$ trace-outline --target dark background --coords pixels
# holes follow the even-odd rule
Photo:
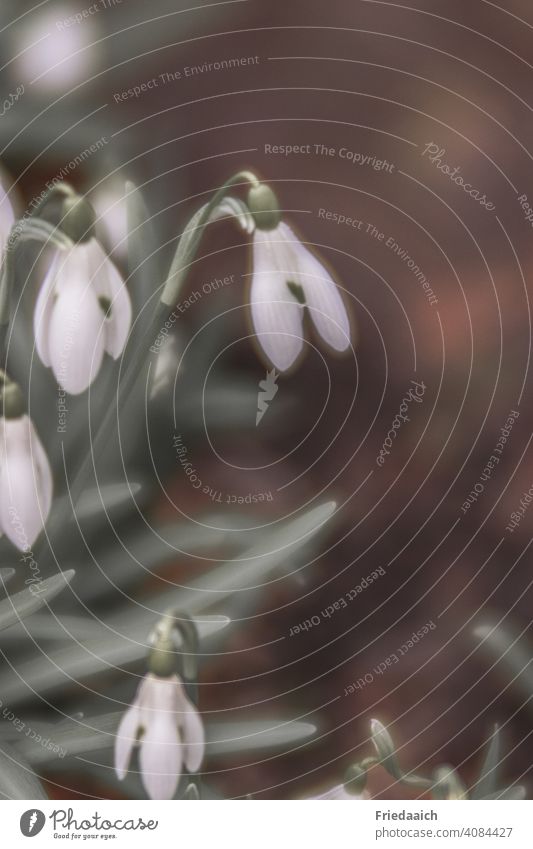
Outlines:
[[[162,265],[169,264],[175,239],[199,204],[239,167],[251,167],[276,188],[286,219],[329,265],[346,293],[358,335],[355,356],[321,358],[312,348],[297,372],[281,379],[278,400],[291,411],[261,426],[217,433],[215,447],[227,463],[268,468],[254,471],[233,470],[214,454],[205,434],[196,435],[191,448],[204,477],[226,492],[273,491],[276,498],[257,512],[262,520],[287,514],[303,503],[334,496],[341,506],[334,528],[295,579],[264,594],[258,614],[241,621],[224,647],[228,654],[206,661],[201,674],[200,709],[245,717],[252,702],[320,719],[320,740],[288,756],[229,761],[208,779],[222,794],[300,797],[337,782],[352,760],[369,754],[368,729],[371,716],[390,725],[404,765],[427,773],[442,761],[455,765],[466,782],[473,780],[483,744],[496,721],[503,726],[507,756],[501,766],[507,780],[530,777],[531,692],[526,678],[513,676],[474,635],[475,627],[500,622],[526,647],[531,617],[530,511],[511,535],[504,527],[533,481],[531,454],[530,292],[531,232],[516,196],[532,197],[532,13],[527,2],[426,2],[406,6],[377,2],[241,2],[198,5],[197,11],[182,11],[180,2],[122,2],[69,29],[61,43],[55,22],[84,8],[79,3],[48,3],[34,9],[12,1],[2,6],[2,29],[3,87],[7,93],[24,81],[25,95],[1,120],[2,160],[24,204],[71,159],[102,136],[110,141],[69,176],[80,192],[116,191],[126,177],[142,185],[160,235]],[[205,256],[196,264],[186,285],[191,292],[210,279],[235,273],[237,284],[193,307],[180,321],[179,334],[186,341],[214,317],[214,338],[201,331],[188,356],[211,363],[225,345],[250,333],[245,305],[250,253],[245,239],[229,224],[217,224],[203,243]],[[152,421],[157,461],[172,497],[191,514],[210,508],[169,461],[170,406]],[[404,248],[425,274],[439,303],[432,306],[406,264],[369,234],[319,219],[319,207],[370,222]],[[118,104],[112,95],[169,71],[241,56],[259,56],[258,64],[181,79]],[[383,158],[394,164],[393,174],[361,166],[337,157],[264,155],[264,144],[321,144]],[[292,626],[323,610],[380,565],[387,573],[327,622],[286,640]],[[208,378],[216,388],[219,367],[258,381],[265,371],[246,337],[225,351]],[[375,459],[413,378],[428,387],[381,469]],[[429,620],[438,626],[389,670],[352,696],[343,697],[344,688],[375,668]],[[476,504],[464,515],[460,508],[481,475],[512,409],[520,412],[499,464]],[[488,212],[421,155],[431,141],[446,150],[443,158],[496,205]],[[381,770],[371,772],[370,793],[398,799],[406,792]],[[65,774],[73,795],[118,792]],[[167,577],[186,578],[193,567],[177,562]],[[15,55],[40,33],[52,33],[37,48]],[[166,497],[150,508],[159,515],[172,516]],[[69,58],[51,71],[62,49]]]

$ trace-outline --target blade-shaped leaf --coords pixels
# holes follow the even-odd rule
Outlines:
[[[485,758],[480,773],[478,781],[474,786],[471,792],[471,798],[475,800],[488,798],[491,794],[496,792],[498,784],[498,769],[500,761],[500,736],[499,727],[496,725],[492,736],[488,744]]]
[[[21,754],[34,766],[61,758],[113,748],[116,731],[124,713],[118,711],[84,720],[67,720],[55,726],[41,724],[33,726],[32,731],[40,737],[36,740],[25,736],[16,747],[16,752]],[[274,725],[272,720],[236,722],[206,723],[206,752],[208,757],[251,751],[279,749],[310,739],[316,732],[316,726],[311,723],[296,720],[280,719]]]
[[[0,631],[16,623],[40,609],[65,588],[70,582],[74,576],[74,570],[69,570],[63,573],[58,574],[32,585],[16,594],[0,601]]]
[[[526,639],[515,636],[508,630],[500,626],[491,627],[487,625],[477,627],[474,631],[475,636],[482,640],[480,648],[489,652],[493,658],[501,663],[495,668],[499,671],[503,668],[512,676],[513,684],[530,700],[533,695],[533,655]]]
[[[160,277],[158,258],[158,243],[150,214],[141,191],[132,181],[126,181],[127,228],[128,232],[127,244],[128,260],[128,286],[132,299],[134,313],[139,317],[138,321],[143,324],[150,317],[150,299],[161,282]],[[142,330],[139,324],[135,332]]]
[[[401,780],[403,776],[403,772],[398,763],[394,744],[388,731],[382,723],[376,719],[371,719],[371,727],[372,741],[375,747],[378,758],[383,767],[396,779]]]
[[[226,722],[208,723],[206,731],[206,750],[207,756],[231,754],[253,750],[258,751],[269,749],[281,749],[311,738],[316,734],[317,729],[315,725],[311,723],[297,720],[280,720],[275,724],[271,721],[262,721]]]
[[[62,496],[56,500],[53,512],[63,516],[67,516],[72,520],[76,519],[80,521],[85,520],[105,511],[108,513],[133,501],[134,497],[140,490],[141,486],[137,483],[130,483],[126,484],[117,483],[91,488],[82,494],[74,508],[68,495]]]
[[[395,747],[390,734],[383,724],[378,719],[371,719],[371,729],[372,741],[375,747],[377,755],[382,766],[395,778],[408,786],[429,789],[432,785],[431,781],[416,775],[412,775],[404,772],[398,761]]]
[[[6,567],[4,568],[0,568],[0,586],[4,586],[15,574],[15,568]]]
[[[298,518],[287,521],[258,543],[254,545],[238,559],[218,566],[195,581],[191,587],[182,590],[181,605],[183,609],[194,612],[200,611],[217,604],[235,594],[261,589],[261,582],[282,564],[289,562],[292,555],[318,533],[335,512],[336,502],[328,502],[318,507],[313,508]]]
[[[486,799],[495,800],[512,800],[510,801],[523,800],[526,796],[526,788],[522,785],[515,785],[510,787],[501,789],[501,790],[489,795]]]
[[[108,620],[108,630],[100,638],[87,640],[83,643],[71,645],[56,651],[42,652],[37,656],[19,665],[16,674],[7,668],[4,673],[2,683],[2,698],[5,704],[11,705],[35,697],[35,692],[42,695],[82,682],[91,676],[112,669],[117,675],[117,667],[125,666],[145,657],[149,648],[147,639],[157,618],[153,611],[143,608],[139,611],[129,612]],[[201,639],[206,639],[229,624],[229,617],[213,615],[196,618],[196,624]],[[172,593],[167,593],[167,603],[172,601]]]
[[[0,745],[0,797],[6,799],[43,800],[48,798],[41,783],[36,777],[32,769],[25,761],[19,752],[3,741]]]
[[[86,567],[78,571],[77,588],[81,597],[87,602],[109,593],[110,584],[115,584],[123,591],[133,583],[149,577],[163,565],[173,560],[201,550],[207,551],[212,547],[219,546],[229,535],[225,528],[208,528],[200,521],[196,524],[190,521],[185,521],[159,525],[154,528],[147,526],[124,538],[120,548],[115,545],[107,551],[93,553],[96,561],[87,562]]]

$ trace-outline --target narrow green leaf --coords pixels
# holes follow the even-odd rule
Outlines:
[[[41,783],[36,777],[30,766],[25,761],[18,751],[4,742],[0,742],[0,797],[7,799],[34,800],[43,800],[48,798]]]
[[[317,728],[312,723],[295,720],[278,720],[275,725],[271,720],[258,721],[208,723],[206,731],[207,743],[207,756],[224,755],[249,751],[258,751],[270,749],[283,749],[294,744],[310,739],[316,734]]]
[[[512,677],[512,682],[517,690],[523,694],[530,701],[533,696],[533,653],[526,638],[515,636],[508,630],[500,626],[478,626],[474,631],[474,635],[481,640],[480,648],[489,653],[493,659],[500,662],[494,671],[504,671]]]
[[[112,669],[116,676],[118,667],[126,666],[146,656],[149,647],[147,639],[158,617],[151,609],[127,611],[118,616],[108,618],[108,629],[100,638],[87,640],[82,644],[73,644],[53,652],[42,652],[37,656],[19,665],[16,674],[8,668],[4,672],[2,682],[2,699],[4,703],[12,706],[22,701],[35,698],[35,692],[42,695],[67,688],[85,680],[91,676]],[[228,625],[230,620],[225,616],[203,616],[195,620],[201,639],[206,639]],[[167,606],[171,606],[176,594],[166,593]],[[163,596],[157,600],[163,609]]]
[[[471,798],[475,800],[488,798],[491,794],[496,792],[498,784],[498,769],[500,761],[500,733],[497,724],[487,746],[487,750],[485,758],[482,765],[478,781],[473,787],[471,791]]]
[[[371,730],[372,740],[381,764],[394,777],[400,781],[403,777],[403,773],[397,761],[395,747],[391,737],[388,731],[380,721],[376,719],[371,719]]]
[[[501,790],[489,795],[486,799],[493,800],[507,800],[516,801],[525,799],[526,795],[526,788],[522,785],[515,785],[510,787],[501,789]]]
[[[108,484],[90,489],[83,493],[74,508],[68,495],[62,496],[56,500],[53,512],[63,516],[67,516],[72,520],[76,519],[79,521],[88,519],[100,513],[111,512],[129,502],[131,503],[141,487],[138,483],[125,484],[118,483],[114,484]]]
[[[80,568],[77,578],[77,588],[85,603],[109,593],[110,585],[114,583],[123,591],[132,584],[147,578],[165,564],[199,550],[207,551],[211,548],[220,546],[229,535],[225,528],[212,528],[206,527],[210,522],[206,520],[205,524],[188,521],[170,523],[153,527],[143,526],[132,534],[125,535],[120,548],[115,545],[97,555],[98,566],[91,560],[86,562],[86,567]]]
[[[112,748],[114,744],[116,731],[124,712],[116,712],[81,720],[67,720],[55,726],[38,724],[34,725],[32,730],[39,735],[39,740],[23,737],[15,749],[34,766],[66,757]],[[208,757],[251,751],[279,749],[310,739],[316,732],[316,726],[307,722],[281,719],[275,724],[271,721],[228,722],[206,723],[206,751]]]
[[[437,768],[434,773],[434,783],[432,791],[435,798],[446,800],[463,800],[467,798],[467,792],[459,776],[453,767],[449,765],[444,765]]]
[[[4,586],[15,574],[15,569],[6,567],[7,568],[0,568],[0,586]]]
[[[21,754],[34,766],[58,759],[108,748],[113,746],[116,732],[123,714],[119,711],[100,716],[77,721],[73,719],[64,721],[56,726],[50,725],[32,725],[32,732],[39,736],[37,740],[29,736],[23,738],[19,744],[15,746],[16,752]]]
[[[7,628],[39,610],[63,590],[70,582],[74,576],[74,570],[69,570],[32,585],[25,589],[5,599],[0,602],[0,630]]]
[[[225,600],[230,596],[261,589],[267,576],[281,566],[289,563],[292,556],[314,536],[319,532],[334,513],[336,508],[335,502],[328,502],[320,506],[313,508],[301,516],[272,527],[270,534],[245,552],[240,558],[220,565],[199,578],[187,589],[182,589],[181,600],[181,607],[186,610],[195,612],[204,610]]]
[[[128,272],[128,286],[132,300],[135,314],[139,317],[139,321],[143,323],[148,320],[151,312],[150,300],[161,281],[158,260],[158,243],[150,214],[141,191],[133,182],[126,181],[126,191]]]
[[[187,788],[183,796],[183,800],[199,800],[199,794],[197,786],[193,783],[190,783]]]

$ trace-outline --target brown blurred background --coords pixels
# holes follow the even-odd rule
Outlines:
[[[512,534],[505,528],[533,480],[530,352],[531,230],[517,197],[533,200],[532,135],[532,13],[526,0],[505,3],[439,1],[402,6],[383,2],[228,2],[183,11],[180,2],[125,0],[60,33],[56,23],[85,8],[78,3],[49,3],[33,10],[1,33],[6,91],[25,81],[26,93],[2,119],[2,160],[26,202],[78,153],[104,136],[106,144],[68,177],[82,191],[113,192],[125,177],[141,184],[161,234],[163,262],[169,263],[175,238],[201,201],[238,168],[251,167],[276,188],[287,220],[335,271],[358,330],[355,356],[322,358],[313,348],[294,375],[280,379],[279,400],[291,401],[291,416],[214,438],[218,457],[204,434],[192,446],[203,477],[225,492],[272,491],[275,498],[257,512],[261,520],[289,514],[303,503],[336,498],[341,508],[329,535],[292,583],[272,586],[257,615],[242,620],[225,646],[226,656],[211,658],[202,669],[200,707],[244,719],[254,703],[319,719],[320,739],[289,756],[230,761],[207,778],[222,794],[301,797],[338,782],[352,760],[369,754],[368,729],[371,716],[390,724],[404,766],[427,772],[443,761],[457,766],[466,783],[474,778],[482,745],[495,722],[503,724],[507,756],[501,767],[507,780],[530,777],[532,713],[525,684],[481,646],[473,629],[501,620],[517,636],[531,621],[530,531],[533,507]],[[235,274],[239,283],[187,312],[179,329],[186,341],[199,331],[188,355],[193,358],[208,350],[206,388],[216,387],[218,368],[259,381],[265,373],[250,341],[245,300],[250,248],[231,224],[217,224],[203,243],[204,253],[186,285],[193,291],[212,278]],[[387,573],[321,625],[289,639],[290,628],[332,604],[379,566]],[[426,385],[422,404],[413,404],[382,469],[375,460],[413,379]],[[485,490],[465,514],[460,508],[480,478],[512,409],[520,414]],[[351,696],[343,689],[385,661],[416,631],[432,620],[437,626],[399,661]],[[423,154],[429,143],[444,151],[440,158],[495,205],[488,211]],[[210,507],[173,470],[165,482],[174,499],[191,513]],[[184,68],[236,57],[259,57],[255,64],[184,77]],[[369,780],[371,793],[399,799],[406,792],[376,769]],[[432,304],[407,263],[385,243],[391,237],[423,272],[438,302]],[[389,162],[393,168],[378,170],[338,155],[342,149]],[[310,145],[311,153],[287,156],[265,153],[265,145]],[[319,218],[319,208],[362,221],[360,230]],[[116,95],[155,78],[160,83],[138,96],[117,100]],[[3,3],[3,25],[22,12],[20,3]],[[208,349],[206,322],[212,318],[216,338]],[[89,782],[71,793],[103,792]],[[40,32],[44,41],[15,58]],[[178,72],[182,79],[162,83],[159,75]],[[335,153],[317,156],[314,145],[324,145]],[[188,576],[184,564],[176,563],[175,577]],[[166,499],[161,497],[160,514],[171,515]],[[164,420],[153,424],[168,434],[171,425]],[[369,223],[385,236],[380,240],[369,233]],[[161,447],[160,466],[171,468]],[[226,308],[232,318],[216,318]]]

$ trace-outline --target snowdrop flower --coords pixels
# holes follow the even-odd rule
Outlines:
[[[29,550],[46,522],[51,508],[53,484],[51,470],[47,456],[31,420],[26,413],[23,396],[18,386],[2,372],[0,378],[3,384],[1,393],[3,414],[0,418],[0,529],[16,547],[23,551]]]
[[[253,246],[253,269],[250,298],[253,327],[259,343],[271,364],[281,371],[285,371],[293,365],[303,348],[303,330],[304,310],[306,306],[316,330],[325,343],[337,351],[344,351],[350,346],[350,325],[347,311],[335,282],[329,272],[280,218],[276,197],[270,188],[263,183],[251,188],[248,197],[248,204],[256,223]]]
[[[163,678],[149,672],[142,680],[133,703],[122,719],[117,732],[115,747],[115,768],[118,778],[122,780],[126,774],[134,745],[138,743],[140,747],[140,767],[143,784],[151,799],[171,799],[175,794],[184,765],[189,772],[195,772],[199,769],[204,753],[204,729],[199,713],[187,697],[182,683],[176,674]]]
[[[72,220],[68,221],[68,230],[63,220],[60,226],[71,236],[75,233],[73,246],[67,250],[56,254],[48,271],[37,299],[34,317],[34,330],[37,351],[44,365],[51,367],[58,382],[65,391],[71,394],[80,394],[88,388],[99,372],[105,351],[116,360],[123,351],[131,325],[132,311],[130,299],[123,279],[92,233],[86,201],[73,201],[72,209],[82,222],[77,228],[72,226]],[[84,208],[76,209],[83,202]]]

